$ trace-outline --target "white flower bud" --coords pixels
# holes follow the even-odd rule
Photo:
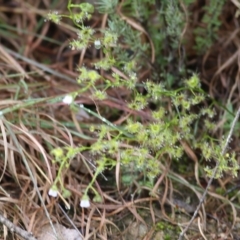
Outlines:
[[[55,199],[58,195],[58,193],[57,189],[56,189],[53,187],[49,189],[48,194],[48,195],[54,197]]]
[[[66,104],[71,104],[73,101],[73,97],[71,95],[67,95],[63,98],[62,102]]]
[[[94,43],[94,45],[96,49],[100,49],[101,47],[101,41],[99,40],[95,40]]]
[[[81,200],[80,205],[80,207],[85,208],[89,208],[90,206],[90,202],[88,198],[87,197],[83,197]]]

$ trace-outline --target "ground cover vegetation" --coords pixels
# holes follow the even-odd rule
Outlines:
[[[22,236],[26,239],[41,239],[45,225],[53,229],[53,236],[57,234],[56,222],[70,230],[77,229],[78,239],[178,239],[184,228],[186,239],[236,239],[239,234],[239,196],[238,192],[239,160],[239,125],[238,121],[239,77],[238,52],[239,44],[239,6],[235,1],[167,0],[158,1],[146,0],[55,1],[31,0],[22,1],[13,0],[0,2],[1,80],[0,84],[1,170],[1,212],[0,221],[7,225],[0,230],[1,238],[12,239]],[[208,183],[212,183],[205,198],[201,198]],[[194,212],[194,219],[191,225],[185,228]],[[202,204],[199,211],[195,212],[200,200]],[[63,239],[72,239],[66,235]]]

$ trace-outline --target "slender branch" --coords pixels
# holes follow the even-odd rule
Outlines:
[[[210,185],[211,187],[212,182],[215,177],[219,167],[220,162],[218,161],[214,169],[211,177],[208,182],[207,186],[203,194],[201,200],[200,198],[199,204],[187,226],[185,228],[180,234],[178,240],[181,240],[186,232],[187,232],[189,228],[192,224],[198,213],[205,199],[208,192]],[[226,151],[231,138],[233,133],[234,128],[238,120],[240,113],[240,106],[239,108],[232,123],[230,130],[228,135],[224,146],[222,150],[222,155],[224,155]]]
[[[1,214],[0,215],[0,223],[4,224],[11,232],[15,232],[16,234],[20,236],[26,240],[38,240],[34,237],[33,237],[32,233],[30,233],[26,231],[15,225]]]

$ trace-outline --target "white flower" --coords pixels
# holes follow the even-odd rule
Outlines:
[[[100,49],[101,47],[101,41],[99,40],[95,40],[94,43],[94,45],[96,49]]]
[[[85,208],[89,208],[90,207],[90,203],[89,199],[87,199],[83,197],[80,203],[80,207]]]
[[[73,101],[73,97],[71,95],[67,95],[63,98],[62,102],[66,104],[71,104]]]
[[[48,195],[54,197],[55,199],[58,195],[58,193],[57,189],[56,189],[53,187],[49,189],[48,194]]]

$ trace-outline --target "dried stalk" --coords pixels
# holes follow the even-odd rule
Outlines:
[[[0,215],[0,222],[6,226],[11,232],[15,233],[20,236],[26,240],[38,240],[31,234],[33,233],[30,233],[13,224],[11,221],[6,218],[1,214]]]

